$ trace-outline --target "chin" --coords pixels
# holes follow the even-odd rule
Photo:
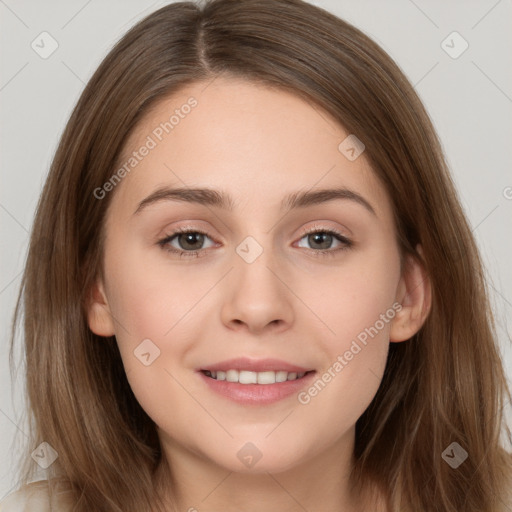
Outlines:
[[[303,446],[299,441],[290,447],[277,446],[263,438],[260,440],[235,442],[236,447],[232,448],[228,448],[224,447],[221,454],[213,454],[213,461],[227,470],[238,473],[251,474],[282,473],[298,466],[304,461],[302,450],[300,454],[296,446]]]

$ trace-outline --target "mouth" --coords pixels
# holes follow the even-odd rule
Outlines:
[[[256,372],[254,371],[231,369],[219,370],[215,371],[211,370],[200,370],[205,376],[217,381],[225,381],[233,383],[246,384],[257,384],[266,385],[298,380],[303,379],[306,375],[316,372],[314,370],[299,372],[291,372],[284,370],[272,371],[274,370]]]
[[[261,406],[273,404],[299,393],[301,389],[307,387],[315,379],[316,370],[298,365],[285,360],[273,358],[260,359],[243,356],[206,365],[196,368],[197,373],[209,390],[241,405],[248,406]]]

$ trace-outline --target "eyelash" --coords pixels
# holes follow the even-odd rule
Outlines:
[[[157,242],[159,246],[167,252],[179,255],[181,257],[190,258],[201,257],[205,255],[205,249],[193,251],[186,251],[173,248],[167,245],[178,235],[187,233],[200,234],[204,235],[211,239],[211,237],[205,232],[199,229],[195,229],[188,227],[182,227],[177,229]],[[336,249],[331,249],[321,250],[309,249],[317,256],[335,256],[338,252],[348,250],[353,246],[353,242],[337,231],[333,229],[326,229],[318,226],[314,226],[312,228],[302,234],[299,240],[310,234],[317,233],[321,233],[330,235],[334,235],[336,239],[344,244],[343,246]]]

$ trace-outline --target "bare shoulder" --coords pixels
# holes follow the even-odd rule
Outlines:
[[[50,496],[49,483],[45,480],[33,482],[7,495],[0,503],[0,512],[68,512],[71,508],[71,495],[67,487],[58,483],[53,483],[53,495],[52,502],[50,502]]]

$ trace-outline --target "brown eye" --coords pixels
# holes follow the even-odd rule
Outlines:
[[[352,246],[352,242],[342,234],[332,229],[323,229],[315,227],[307,233],[300,239],[302,240],[306,239],[309,246],[308,248],[315,252],[323,255],[337,253],[338,251],[347,249]],[[341,246],[332,248],[332,244],[337,242]]]
[[[204,242],[205,236],[204,234],[196,232],[190,232],[186,233],[181,233],[172,238],[176,238],[181,249],[188,250],[194,250],[201,249]]]
[[[158,242],[160,246],[169,252],[178,254],[183,257],[196,257],[205,252],[203,245],[206,239],[211,239],[207,234],[201,231],[187,228],[181,228],[170,234]],[[215,245],[213,242],[211,246]]]

